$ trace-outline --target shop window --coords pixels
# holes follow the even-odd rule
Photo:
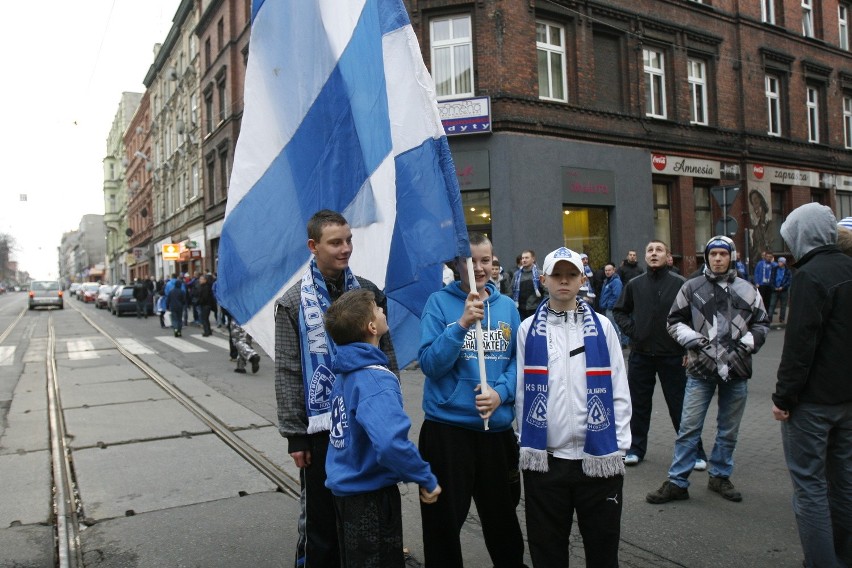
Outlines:
[[[671,219],[670,196],[670,184],[664,183],[653,183],[654,205],[654,238],[670,245],[671,243]]]
[[[565,29],[561,26],[547,22],[537,21],[536,26],[536,42],[538,65],[539,98],[548,100],[567,101]]]
[[[777,251],[782,251],[787,249],[780,234],[780,228],[786,218],[788,211],[786,205],[787,190],[783,189],[777,189],[773,188],[771,192],[772,208],[772,225],[771,229],[772,243],[772,250]]]
[[[602,207],[582,207],[563,205],[563,245],[577,252],[586,253],[589,257],[590,265],[595,269],[601,268],[611,260],[609,233],[609,209]]]
[[[432,19],[430,25],[432,75],[434,79],[438,98],[448,98],[474,95],[472,38],[471,19],[469,14]]]
[[[695,216],[695,247],[697,253],[703,254],[704,245],[708,242],[713,235],[712,206],[710,187],[705,186],[694,186]]]
[[[465,216],[465,222],[469,231],[473,231],[482,233],[491,237],[491,220],[490,191],[461,191],[462,205]]]

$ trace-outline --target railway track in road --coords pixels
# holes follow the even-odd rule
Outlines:
[[[53,506],[56,558],[60,567],[76,568],[84,565],[80,536],[85,504],[81,499],[74,472],[74,457],[65,425],[56,359],[56,331],[54,325],[54,314],[50,313],[48,319],[46,363],[48,411],[53,489]],[[74,305],[74,310],[99,334],[106,338],[124,358],[198,419],[243,460],[263,475],[276,487],[277,491],[299,499],[299,480],[286,473],[236,434],[222,421],[163,376],[157,370],[135,355],[114,339],[88,315]],[[9,335],[26,313],[25,308],[0,336],[0,344]]]

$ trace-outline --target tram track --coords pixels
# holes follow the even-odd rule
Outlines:
[[[74,475],[74,456],[67,442],[55,352],[55,330],[52,312],[48,320],[48,347],[46,357],[51,455],[53,474],[53,512],[55,517],[57,565],[61,568],[76,568],[84,566],[80,541],[80,526],[85,504],[80,497]],[[124,358],[136,367],[171,397],[208,427],[214,434],[245,461],[274,484],[278,491],[296,499],[300,496],[299,480],[282,471],[279,467],[238,436],[221,420],[173,384],[155,369],[115,340],[89,316],[74,305],[74,310],[98,333],[107,339]],[[0,342],[7,336],[26,312],[25,309],[0,337]]]

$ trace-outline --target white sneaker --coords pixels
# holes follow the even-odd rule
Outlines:
[[[640,462],[640,458],[636,455],[627,453],[623,458],[624,464],[628,466],[632,466],[636,465]]]
[[[707,463],[705,460],[698,458],[700,459],[696,459],[693,470],[697,471],[705,471],[707,468]]]

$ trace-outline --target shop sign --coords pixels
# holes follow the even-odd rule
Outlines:
[[[438,101],[438,110],[445,132],[447,136],[487,133],[491,132],[490,97],[477,97],[442,101]]]
[[[574,205],[594,205],[615,206],[615,176],[613,171],[570,167],[562,167],[562,185],[563,203]]]
[[[751,164],[747,166],[749,179],[759,181],[767,182],[773,184],[815,187],[820,187],[819,173],[813,171],[779,168],[772,167],[761,164]]]
[[[461,191],[490,189],[490,173],[489,154],[487,150],[476,150],[474,151],[453,151],[453,160],[455,164],[457,177]]]
[[[162,253],[163,261],[176,261],[180,260],[180,245],[172,243],[173,244],[166,244],[162,245]]]
[[[839,190],[852,191],[852,176],[837,175],[835,178],[835,187]]]
[[[705,178],[720,179],[720,165],[719,161],[704,160],[660,154],[651,154],[652,173],[697,177]]]

